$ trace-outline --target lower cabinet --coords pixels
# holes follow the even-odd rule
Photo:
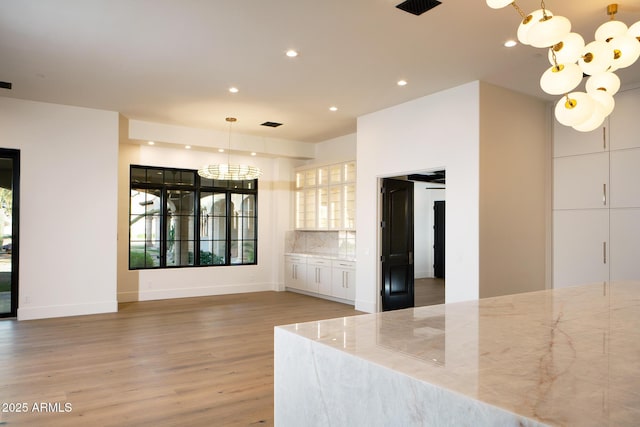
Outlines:
[[[291,288],[302,290],[306,290],[307,274],[307,257],[286,255],[285,258],[285,286]]]
[[[554,225],[553,235],[554,241],[553,268],[553,278],[554,288],[560,288],[577,285],[607,281],[609,277],[609,250],[611,246],[609,242],[609,209],[578,209],[576,210],[558,210],[553,213]]]
[[[318,293],[324,295],[331,295],[331,260],[325,259],[309,258],[307,262],[307,270],[306,289],[311,292]]]
[[[353,303],[355,299],[355,262],[301,255],[285,255],[285,285],[288,289],[301,291],[306,294],[331,299],[336,301]]]
[[[332,263],[332,278],[331,295],[338,298],[350,300],[355,300],[355,263],[348,261],[338,261],[334,260]]]

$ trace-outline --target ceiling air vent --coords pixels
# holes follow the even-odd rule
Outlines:
[[[273,122],[269,121],[267,121],[263,123],[262,122],[261,126],[274,127],[278,127],[282,125],[282,123]]]
[[[407,0],[396,6],[396,7],[402,10],[415,15],[420,15],[429,10],[441,4],[441,2],[436,0]]]
[[[8,82],[0,81],[0,88],[5,89],[11,90],[12,88],[12,83]]]

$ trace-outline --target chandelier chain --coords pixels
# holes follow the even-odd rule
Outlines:
[[[554,47],[551,47],[550,50],[552,57],[553,63],[556,68],[558,68],[557,56],[556,55]]]
[[[541,0],[541,7],[543,14],[543,20],[545,20],[546,21],[548,17],[546,8],[544,0]]]
[[[514,1],[511,5],[513,6],[523,19],[527,16],[522,9],[518,6],[516,2]]]

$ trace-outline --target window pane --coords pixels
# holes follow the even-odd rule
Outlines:
[[[194,205],[195,195],[193,191],[179,190],[167,190],[167,200],[166,261],[166,266],[193,265],[194,259],[194,248],[195,228]]]
[[[175,240],[173,241],[167,241],[167,245],[166,266],[179,266],[194,265],[194,241],[182,240]]]
[[[158,169],[153,169],[149,168],[148,170],[147,168],[147,182],[149,183],[158,184],[162,184],[163,182],[163,177],[164,175],[162,170]]]
[[[217,240],[213,242],[213,256],[214,264],[225,264],[226,262],[227,244],[226,240]]]
[[[208,178],[200,177],[200,186],[203,187],[213,187],[213,180]]]
[[[156,267],[160,266],[160,258],[159,254],[160,242],[159,240],[156,241],[130,241],[130,258],[129,260],[131,269]]]
[[[131,182],[134,183],[143,183],[147,182],[146,175],[146,169],[144,168],[138,168],[132,167],[131,170]]]
[[[130,192],[130,269],[155,267],[160,265],[160,258],[159,254],[160,242],[161,213],[160,209],[161,190],[146,190],[133,188]]]
[[[164,183],[171,185],[194,185],[195,181],[195,172],[184,171],[176,170],[166,170],[164,173]]]
[[[248,264],[256,263],[255,262],[255,243],[254,239],[249,241],[244,241],[243,244],[243,263]]]
[[[202,191],[200,195],[200,265],[219,265],[225,263],[226,251],[226,195],[222,193],[206,192]]]

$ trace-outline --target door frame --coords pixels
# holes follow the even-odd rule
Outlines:
[[[420,169],[402,172],[392,173],[377,176],[376,186],[377,198],[376,221],[376,308],[376,312],[382,312],[382,297],[383,285],[382,280],[383,280],[381,256],[382,256],[382,229],[380,225],[382,221],[383,195],[381,190],[384,179],[402,177],[414,174],[422,174],[442,170],[447,170],[447,166],[440,166],[428,167]],[[446,229],[447,225],[445,220],[445,242],[446,240]],[[445,278],[447,268],[445,263]],[[413,219],[415,228],[415,214]],[[415,205],[414,212],[415,213]]]
[[[0,313],[0,318],[13,318],[17,316],[19,296],[19,233],[20,203],[20,150],[16,149],[0,148],[0,157],[5,158],[10,158],[13,160],[12,193],[12,227],[11,231],[12,235],[11,260],[12,269],[11,274],[11,304],[9,313]]]

